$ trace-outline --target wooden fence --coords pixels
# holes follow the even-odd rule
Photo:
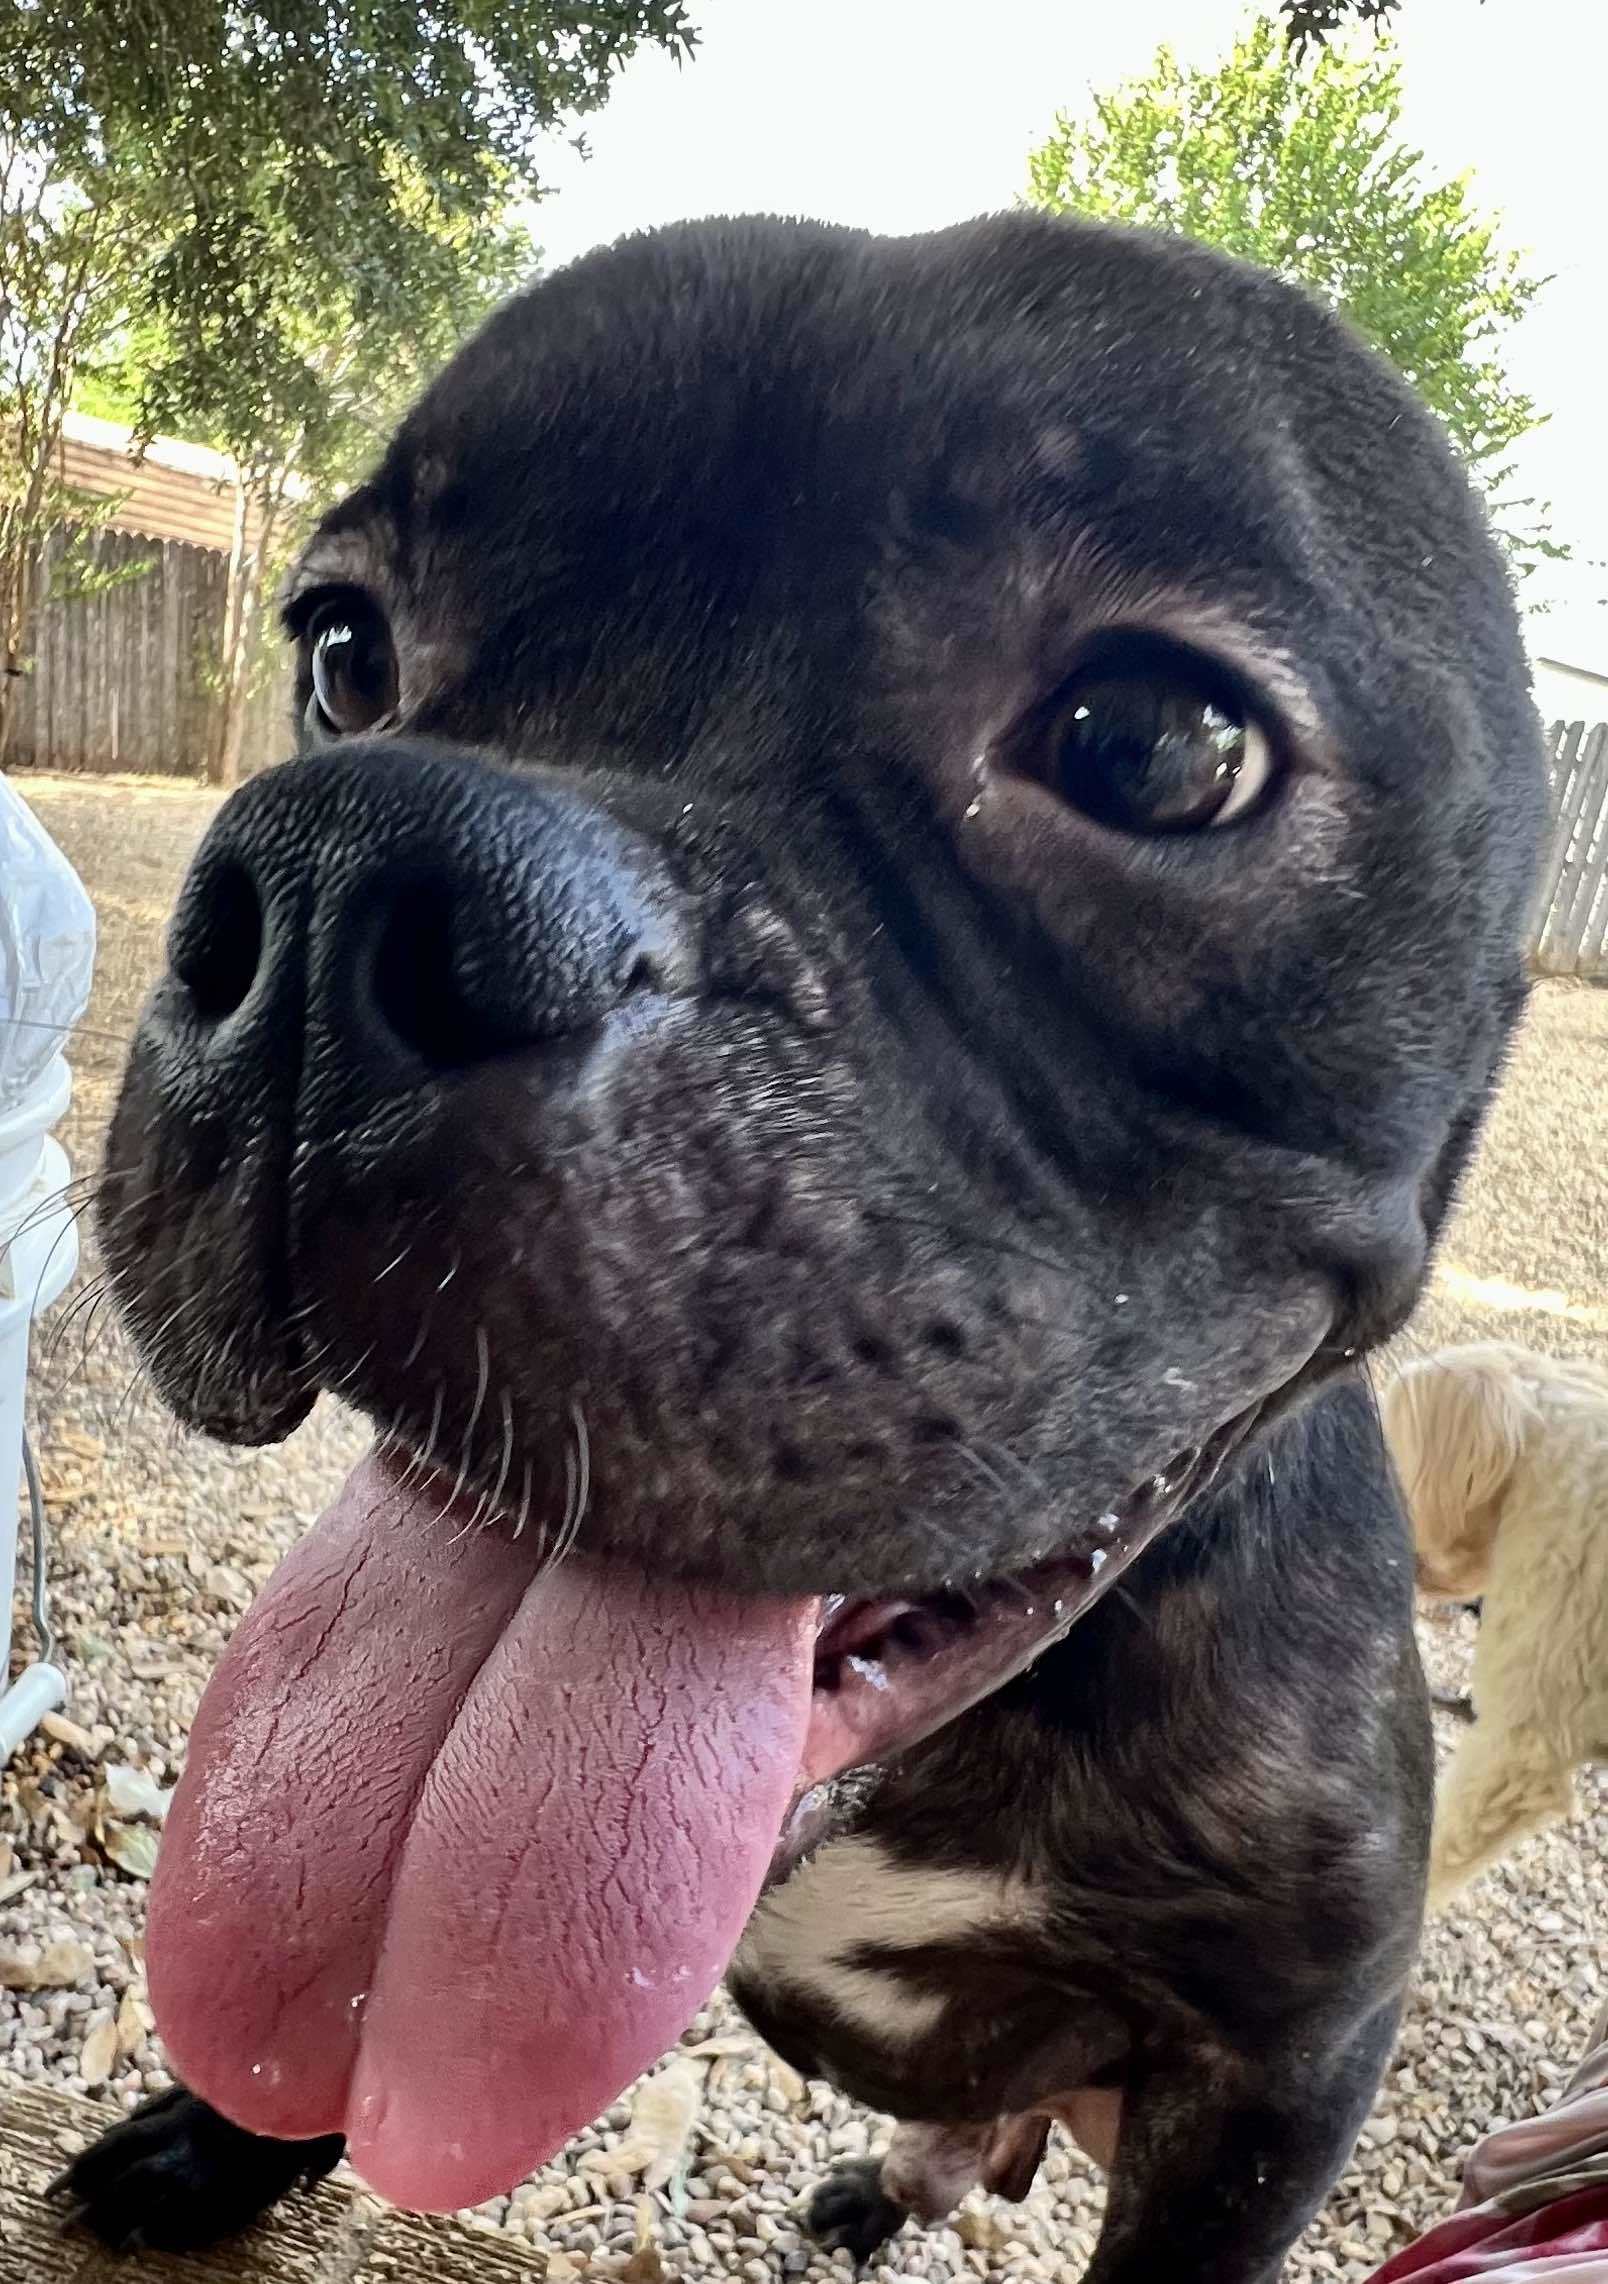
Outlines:
[[[36,611],[27,643],[33,667],[15,686],[8,762],[19,766],[68,771],[204,776],[214,714],[209,672],[218,655],[224,623],[227,558],[214,549],[102,528],[80,544],[77,557],[97,575],[125,574],[81,598],[48,600]],[[282,757],[289,747],[285,689],[278,684],[256,696],[250,708],[243,751],[251,764]],[[42,567],[44,593],[61,569],[70,536],[59,530],[47,540]]]
[[[1559,723],[1548,729],[1548,751],[1555,820],[1553,838],[1536,908],[1539,915],[1532,938],[1532,959],[1539,973],[1608,979],[1608,724]]]

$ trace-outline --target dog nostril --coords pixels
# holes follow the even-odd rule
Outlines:
[[[443,884],[426,882],[409,885],[389,898],[373,956],[371,987],[374,1008],[389,1032],[434,1069],[464,1068],[484,1058],[503,1042],[485,1037],[486,1026],[466,999],[458,980],[452,897]]]
[[[174,967],[198,1014],[208,1022],[221,1023],[236,1013],[248,998],[261,964],[264,932],[263,910],[255,883],[244,867],[231,863],[221,868],[210,884],[204,911],[190,941],[175,958]]]

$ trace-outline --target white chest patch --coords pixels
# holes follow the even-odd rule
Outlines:
[[[1037,1925],[1042,1908],[1034,1888],[1022,1878],[899,1863],[874,1837],[855,1835],[827,1844],[762,1902],[747,1925],[735,1965],[745,1980],[808,2000],[846,2019],[859,2035],[906,2045],[935,2029],[948,2003],[946,1997],[908,1984],[893,1968],[867,1968],[848,1957],[861,1945],[909,1949]]]

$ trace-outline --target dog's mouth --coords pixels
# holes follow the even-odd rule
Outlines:
[[[1012,1577],[881,1599],[755,1598],[576,1558],[540,1564],[512,1532],[375,1456],[287,1559],[235,1636],[201,1706],[153,1889],[147,1961],[158,2022],[177,2068],[193,2089],[247,2129],[293,2139],[344,2132],[357,2170],[399,2204],[453,2210],[506,2191],[589,2122],[674,2041],[720,1979],[758,1895],[822,1835],[836,1778],[908,1748],[1017,1675],[1062,1634],[1205,1481],[1251,1422],[1247,1414],[1087,1527],[1065,1552]]]
[[[952,1586],[922,1597],[827,1597],[820,1603],[812,1669],[811,1710],[798,1782],[769,1867],[767,1884],[785,1876],[833,1826],[831,1787],[837,1777],[889,1759],[927,1737],[1015,1677],[1069,1630],[1158,1530],[1202,1488],[1250,1424],[1240,1418],[1200,1447],[1192,1447],[1120,1504],[1085,1525],[1073,1549],[1010,1575]]]

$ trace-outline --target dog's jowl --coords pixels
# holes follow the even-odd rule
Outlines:
[[[193,2241],[236,2225],[340,2150],[399,2202],[453,2208],[508,2189],[671,2045],[721,1974],[780,2052],[902,2121],[888,2158],[821,2186],[818,2231],[860,2250],[982,2181],[1020,2196],[1055,2120],[1110,2169],[1096,2284],[1270,2280],[1341,2166],[1387,2059],[1420,1918],[1430,1791],[1426,1705],[1410,1632],[1413,1566],[1360,1363],[1409,1313],[1523,1001],[1523,930],[1544,806],[1538,738],[1503,564],[1436,428],[1382,363],[1300,293],[1193,247],[1020,215],[910,241],[771,222],[709,223],[625,242],[515,300],[462,352],[307,550],[284,607],[300,660],[300,758],[255,777],[220,813],[185,887],[111,1137],[103,1237],[124,1311],[176,1412],[236,1442],[281,1437],[329,1390],[373,1417],[380,1443],[242,1625],[201,1711],[153,1892],[148,1968],[161,2031],[187,2089],[109,2135],[67,2178],[103,2236]]]

